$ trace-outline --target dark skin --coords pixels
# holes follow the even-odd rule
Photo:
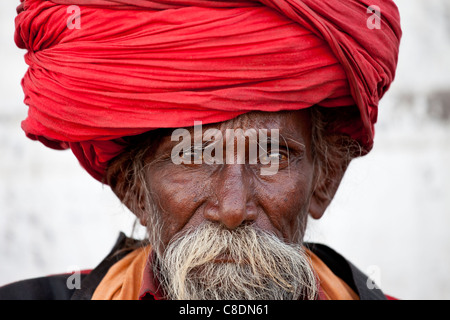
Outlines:
[[[318,169],[314,164],[311,147],[311,120],[308,110],[271,113],[260,112],[247,114],[226,122],[203,126],[203,132],[210,128],[217,128],[222,132],[224,139],[226,129],[278,129],[280,134],[280,149],[269,151],[268,157],[277,157],[279,161],[278,173],[272,175],[264,176],[260,174],[260,164],[181,164],[175,165],[170,158],[171,151],[178,141],[171,141],[170,134],[162,137],[146,160],[153,163],[147,169],[146,176],[153,198],[160,210],[164,227],[162,234],[164,246],[177,234],[196,227],[206,221],[219,223],[231,230],[243,224],[253,224],[259,228],[273,233],[286,242],[293,242],[298,235],[303,236],[308,212],[315,218],[320,218],[328,205],[327,201],[321,200],[321,195],[315,192],[318,182]],[[193,128],[187,128],[193,136]],[[337,190],[337,185],[329,187]],[[146,220],[140,217],[143,224]]]

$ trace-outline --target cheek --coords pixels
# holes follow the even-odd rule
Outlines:
[[[161,235],[164,244],[167,244],[174,235],[183,229],[184,226],[190,221],[200,202],[199,200],[204,191],[203,183],[204,179],[198,175],[193,175],[179,174],[176,170],[164,169],[162,170],[157,170],[147,175],[153,200],[155,202],[161,216],[161,220],[163,224],[163,231]]]
[[[299,222],[303,224],[306,220],[312,191],[312,175],[302,173],[303,171],[291,171],[291,174],[280,173],[275,181],[267,181],[260,186],[258,194],[260,204],[268,218],[278,233],[282,235],[285,240],[292,241],[299,231],[298,227],[303,229],[299,230],[303,232],[304,225],[298,225]]]

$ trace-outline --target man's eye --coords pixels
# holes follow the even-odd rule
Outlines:
[[[201,160],[203,157],[203,150],[201,149],[196,149],[192,148],[186,151],[181,151],[180,154],[180,158],[187,162],[192,162],[196,160]]]
[[[261,161],[265,163],[270,162],[278,161],[280,162],[285,161],[289,158],[285,154],[281,152],[271,151],[261,156]]]

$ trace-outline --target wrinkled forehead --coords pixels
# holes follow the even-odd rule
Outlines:
[[[207,125],[205,127],[206,129],[211,128],[216,128],[220,130],[229,129],[277,129],[286,131],[303,131],[311,126],[310,119],[310,114],[309,110],[299,110],[297,111],[260,112],[262,111],[251,112],[241,115],[235,118],[224,122]]]
[[[236,130],[240,129],[244,131],[252,129],[258,132],[260,130],[267,130],[267,135],[270,137],[272,130],[277,130],[281,139],[287,139],[296,141],[308,146],[310,145],[312,125],[310,112],[308,108],[303,110],[291,111],[265,112],[252,112],[241,115],[233,119],[223,122],[208,124],[202,124],[201,121],[196,121],[194,126],[182,128],[189,132],[192,138],[197,134],[202,134],[211,129],[220,131],[225,138],[227,130]],[[157,137],[159,146],[165,147],[174,144],[171,138],[172,134],[175,129],[164,129]]]

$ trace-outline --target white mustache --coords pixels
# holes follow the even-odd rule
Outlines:
[[[166,294],[168,299],[222,299],[226,300],[235,299],[315,299],[317,292],[316,277],[302,246],[287,244],[274,235],[255,228],[251,226],[243,226],[233,230],[229,230],[216,223],[208,222],[191,231],[178,236],[168,245],[162,257],[159,257],[155,271]]]

